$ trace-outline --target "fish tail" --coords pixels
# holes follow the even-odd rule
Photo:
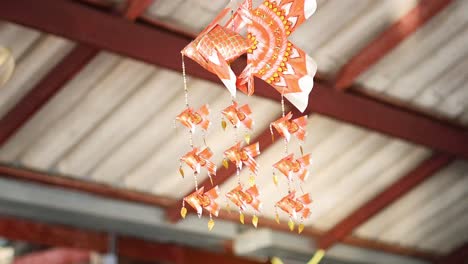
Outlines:
[[[260,154],[259,143],[260,142],[257,142],[244,148],[245,151],[249,154],[250,154],[251,157],[255,157],[259,155]]]
[[[302,196],[297,198],[298,201],[302,202],[302,203],[307,205],[308,204],[312,203],[312,201],[310,197],[310,194],[308,193]]]

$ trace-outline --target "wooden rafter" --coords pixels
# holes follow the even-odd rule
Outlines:
[[[457,248],[455,250],[444,257],[437,261],[437,264],[464,264],[468,263],[468,241],[464,243],[464,244]]]
[[[24,241],[41,245],[60,247],[70,247],[95,251],[97,252],[106,253],[107,247],[108,235],[104,233],[88,230],[36,222],[25,220],[15,219],[11,217],[0,216],[0,236],[8,239]],[[209,264],[213,263],[238,264],[260,264],[261,262],[241,258],[227,254],[215,253],[191,248],[180,245],[157,243],[124,236],[117,236],[116,240],[117,252],[122,256],[142,261],[161,262],[166,262],[178,264],[195,263],[204,263]]]
[[[154,195],[116,188],[101,184],[79,180],[63,176],[45,174],[40,172],[10,167],[4,165],[0,165],[0,177],[5,178],[47,185],[91,194],[112,199],[127,201],[144,204],[161,208],[168,209],[174,205],[176,201],[171,199]],[[348,236],[342,242],[348,245],[406,256],[410,256],[428,260],[432,260],[437,256],[433,253],[412,248],[361,238],[354,236]],[[288,228],[283,225],[277,225],[274,220],[264,218],[260,218],[259,222],[261,226],[267,227],[282,232],[289,232]],[[309,227],[304,230],[303,235],[315,239],[319,239],[325,232]],[[238,222],[237,216],[221,211],[219,218],[227,221]],[[246,222],[251,221],[250,217],[246,215]],[[80,236],[75,240],[80,243]],[[65,246],[74,246],[72,245],[62,245]]]
[[[450,4],[453,0],[423,0],[408,13],[379,35],[376,39],[372,41],[346,63],[337,74],[335,87],[340,90],[345,90],[351,87],[356,78],[368,69],[396,47],[414,32]]]
[[[59,63],[33,88],[0,120],[0,146],[4,144],[17,131],[56,94],[64,87],[66,83],[74,77],[99,53],[99,49],[85,44],[79,44]],[[127,19],[133,21],[146,10],[153,0],[130,0],[123,15]]]
[[[444,154],[438,153],[424,161],[422,163],[407,174],[388,187],[376,196],[357,209],[333,227],[319,239],[319,247],[326,250],[350,235],[353,231],[364,223],[412,190],[420,184],[434,175],[453,161],[454,157]]]
[[[164,29],[133,24],[118,17],[103,13],[72,2],[61,0],[45,0],[41,1],[21,0],[14,1],[1,1],[0,6],[0,18],[61,36],[102,49],[107,50],[173,70],[180,71],[180,50],[191,41],[185,37],[169,32]],[[305,113],[315,112],[347,122],[371,129],[387,135],[400,138],[435,149],[442,152],[468,159],[468,135],[466,131],[426,116],[355,94],[349,93],[340,93],[327,83],[318,80],[310,96],[311,103]],[[216,82],[220,82],[217,78],[191,61],[187,61],[188,73],[196,77]],[[256,95],[276,100],[280,97],[266,84],[259,81],[256,86]]]

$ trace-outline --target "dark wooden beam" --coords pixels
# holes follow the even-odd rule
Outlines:
[[[56,94],[64,87],[66,83],[78,74],[99,52],[97,48],[84,44],[79,44],[36,85],[0,120],[0,146],[2,145],[22,127],[37,112]],[[123,14],[126,19],[131,20],[135,20],[154,0],[131,0]]]
[[[321,249],[328,249],[348,236],[357,228],[390,205],[401,198],[415,188],[420,184],[434,175],[453,161],[455,157],[444,154],[437,153],[423,162],[417,167],[388,187],[372,199],[367,202],[337,224],[321,237],[318,244]]]
[[[64,226],[17,219],[5,216],[0,216],[0,236],[7,239],[24,241],[36,244],[57,247],[70,247],[95,251],[102,253],[107,253],[108,235],[104,233],[88,230],[68,227]],[[226,264],[259,264],[264,262],[260,262],[238,257],[228,254],[217,253],[195,249],[180,245],[167,244],[149,241],[123,236],[117,236],[116,246],[118,254],[122,256],[142,261],[161,262],[165,262],[177,264],[202,263],[211,264],[225,263]]]
[[[173,204],[174,200],[167,198],[161,197],[145,193],[121,189],[98,183],[79,180],[70,177],[45,174],[37,171],[15,168],[4,165],[0,165],[0,177],[29,182],[67,189],[82,192],[84,192],[99,196],[118,200],[134,202],[157,207],[167,207]]]
[[[446,256],[437,261],[437,264],[467,264],[468,262],[468,241],[464,243],[464,244],[457,248]]]
[[[51,175],[35,171],[9,167],[4,165],[0,165],[0,177],[9,179],[48,185],[52,186],[90,194],[113,199],[139,203],[166,209],[176,206],[176,200],[143,193],[121,189],[101,184],[74,179],[65,176]],[[348,245],[395,254],[429,260],[433,260],[438,256],[430,252],[407,247],[361,238],[354,236],[348,236],[342,242]],[[268,228],[282,232],[289,232],[289,229],[284,225],[277,225],[274,220],[261,217],[259,220],[259,225]],[[316,239],[324,235],[324,232],[313,228],[307,227],[302,234],[311,238]],[[238,215],[221,211],[218,219],[234,222],[238,222]],[[77,243],[88,243],[85,241],[81,241],[77,236]],[[246,223],[251,221],[250,216],[246,216]],[[178,211],[180,209],[177,205]]]
[[[96,56],[98,50],[92,47],[85,45],[80,45],[76,47],[58,64],[33,88],[0,120],[0,146],[4,144],[19,129],[44,105],[58,92],[62,89],[67,82],[71,79]]]
[[[0,19],[22,24],[43,31],[62,36],[97,48],[111,51],[155,65],[181,72],[180,55],[180,50],[189,43],[190,39],[170,32],[164,29],[141,25],[132,23],[114,15],[106,14],[76,3],[62,0],[44,0],[40,1],[26,0],[0,1]],[[306,113],[315,112],[376,131],[390,136],[400,138],[466,159],[468,159],[468,133],[464,130],[426,116],[369,98],[351,93],[342,93],[335,91],[334,87],[322,81],[317,81],[310,97],[310,103]],[[217,77],[189,60],[187,64],[187,70],[192,76],[219,83]],[[279,97],[275,91],[265,83],[258,81],[256,87],[256,95],[279,101]],[[246,63],[241,59],[240,64]]]
[[[452,0],[423,0],[408,13],[379,35],[376,39],[372,41],[346,63],[341,69],[337,75],[336,82],[336,88],[340,90],[345,90],[351,87],[354,82],[359,76],[391,51],[419,28],[423,26],[429,20],[440,12],[452,2]]]

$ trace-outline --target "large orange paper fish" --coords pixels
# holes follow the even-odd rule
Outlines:
[[[237,77],[230,67],[230,63],[237,59],[249,49],[249,44],[246,38],[240,35],[238,30],[243,24],[236,11],[228,22],[222,25],[220,24],[225,17],[229,15],[231,11],[234,12],[232,8],[226,8],[197,36],[198,37],[182,50],[182,54],[190,58],[202,66],[202,67],[218,76],[230,92],[232,96],[236,96],[236,81]]]
[[[191,205],[197,212],[198,216],[201,216],[203,208],[215,216],[218,216],[220,208],[218,204],[216,203],[215,199],[217,199],[219,195],[219,188],[220,187],[216,186],[209,191],[205,193],[203,187],[199,189],[193,193],[185,197],[184,201]]]
[[[317,69],[315,61],[304,52],[288,40],[288,37],[307,19],[316,11],[316,0],[266,0],[263,4],[252,10],[244,8],[240,9],[239,13],[244,19],[249,21],[247,28],[248,36],[251,46],[248,52],[247,66],[239,77],[237,83],[240,90],[250,95],[254,93],[254,84],[253,77],[255,76],[265,81],[286,97],[290,102],[302,112],[305,110],[308,104],[308,98],[314,84],[313,79]]]
[[[241,185],[238,185],[238,186],[226,194],[227,199],[228,198],[237,206],[243,211],[247,209],[247,205],[249,205],[257,211],[260,212],[261,208],[261,203],[258,198],[259,196],[259,192],[257,186],[255,185],[244,191]]]
[[[308,172],[307,166],[310,165],[310,154],[308,154],[300,158],[295,160],[294,158],[294,154],[291,154],[286,157],[282,159],[278,162],[273,165],[273,167],[277,169],[287,177],[291,180],[292,176],[297,176],[301,181],[305,181],[309,174],[309,170]]]
[[[208,116],[210,112],[208,105],[203,105],[198,111],[194,111],[192,107],[191,109],[190,107],[186,109],[176,117],[176,121],[177,119],[182,124],[187,127],[193,132],[195,131],[195,127],[198,125],[203,129],[206,131],[209,127],[211,123],[208,119]]]
[[[292,116],[292,112],[289,112],[287,115],[271,123],[271,126],[275,128],[281,136],[282,136],[289,142],[291,135],[295,135],[299,140],[303,141],[305,140],[306,132],[307,120],[307,116],[302,116],[291,121]]]
[[[253,120],[250,116],[252,112],[248,104],[242,105],[244,106],[238,107],[238,103],[234,101],[232,105],[229,106],[222,111],[222,113],[230,122],[233,126],[238,128],[242,123],[246,128],[251,129],[252,129],[253,124]]]
[[[241,170],[244,163],[255,175],[258,171],[258,165],[254,158],[260,154],[259,146],[258,142],[249,146],[241,148],[241,143],[239,142],[224,152],[225,156],[232,162]]]
[[[186,164],[198,174],[200,173],[201,169],[201,167],[206,167],[207,170],[209,175],[212,176],[216,175],[216,165],[212,162],[209,160],[213,155],[212,151],[208,148],[206,148],[201,151],[199,151],[199,149],[195,147],[193,150],[187,153],[183,156],[181,157],[181,161],[185,162]]]
[[[306,207],[313,202],[312,201],[309,194],[306,194],[300,197],[296,198],[295,197],[295,193],[294,190],[275,204],[285,212],[289,214],[289,216],[295,219],[297,219],[298,214],[301,218],[305,219],[309,217],[311,213],[310,208]]]

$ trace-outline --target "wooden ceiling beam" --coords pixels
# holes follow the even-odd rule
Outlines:
[[[155,65],[181,72],[180,51],[191,41],[188,37],[172,33],[164,29],[131,23],[114,15],[107,14],[73,2],[62,0],[46,0],[40,1],[26,0],[0,1],[0,19],[17,23],[57,35],[98,48],[103,49],[140,60]],[[468,133],[464,130],[426,116],[369,98],[351,93],[341,93],[332,86],[319,80],[315,85],[310,97],[310,103],[306,113],[316,112],[339,120],[374,130],[392,137],[396,137],[463,158],[468,160]],[[187,64],[187,72],[192,76],[219,83],[218,78],[188,59]],[[279,95],[264,82],[257,81],[256,90],[256,95],[279,101]],[[241,59],[239,63],[244,64],[245,60]]]
[[[355,230],[374,216],[398,200],[434,175],[440,170],[444,168],[455,160],[454,157],[445,154],[437,153],[421,163],[406,175],[402,177],[363,205],[350,214],[333,227],[320,238],[318,244],[319,248],[326,250],[338,243],[351,234]]]
[[[68,247],[89,250],[104,253],[108,252],[108,243],[109,235],[104,233],[100,232],[57,225],[17,219],[5,216],[0,216],[0,236],[7,239],[14,240],[18,240],[41,245],[57,247]],[[208,251],[195,249],[180,245],[167,244],[133,238],[125,236],[116,236],[117,253],[121,256],[126,257],[141,261],[164,262],[179,264],[199,263],[214,264],[222,263],[229,264],[259,264],[264,263],[234,256],[229,254],[214,253]]]
[[[60,62],[34,87],[0,120],[0,146],[4,144],[17,131],[56,94],[64,87],[66,83],[79,73],[97,54],[98,50],[92,47],[85,45],[78,45]]]
[[[451,3],[454,2],[451,0],[422,0],[409,12],[384,31],[349,60],[341,69],[337,74],[335,88],[343,91],[350,88],[358,77],[391,51],[408,37]]]
[[[107,198],[138,203],[161,208],[168,210],[176,205],[176,201],[172,199],[135,191],[120,189],[102,184],[75,179],[70,177],[55,175],[51,175],[35,171],[11,167],[0,164],[0,177],[9,179],[41,184],[81,192],[83,192]],[[347,245],[394,254],[413,257],[428,260],[433,260],[437,255],[431,252],[418,250],[413,248],[366,239],[353,236],[348,236],[342,242]],[[259,218],[259,225],[268,228],[282,232],[289,232],[288,226],[276,224],[274,220],[265,218]],[[307,227],[302,234],[313,239],[317,239],[325,234],[324,232],[313,228]],[[232,222],[238,222],[238,216],[234,214],[230,214],[224,211],[220,211],[219,219]],[[75,241],[77,245],[60,245],[81,248],[80,245],[89,242],[76,235]],[[250,215],[245,218],[246,223],[251,221]],[[75,236],[73,232],[69,236]],[[54,237],[49,237],[52,241]],[[181,209],[178,207],[177,212]]]
[[[464,264],[468,263],[468,241],[462,245],[451,252],[444,257],[437,261],[437,264]]]
[[[0,147],[12,136],[48,102],[64,87],[68,81],[72,79],[99,53],[99,49],[85,44],[79,44],[60,62],[34,87],[0,120]],[[153,0],[131,0],[123,14],[126,19],[133,21],[146,10]]]

